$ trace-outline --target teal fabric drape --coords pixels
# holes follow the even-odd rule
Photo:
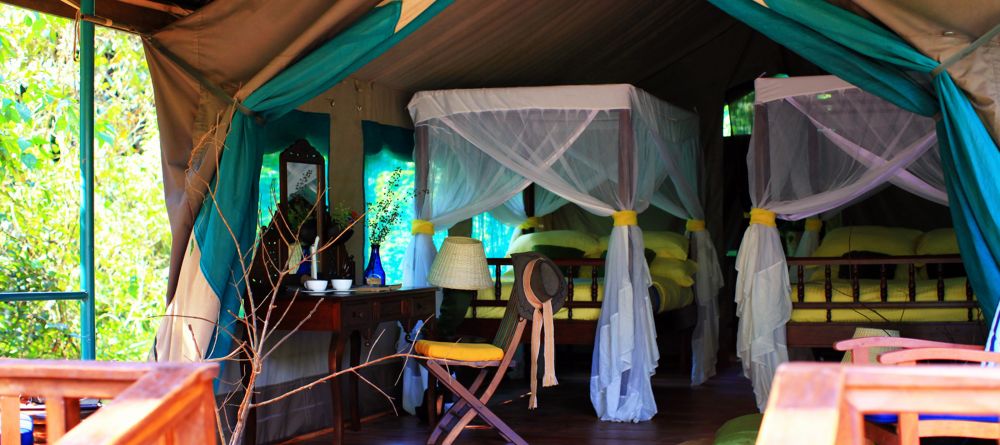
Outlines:
[[[1000,233],[997,229],[1000,218],[1000,186],[995,173],[1000,170],[1000,152],[963,92],[957,87],[948,73],[944,72],[931,80],[931,88],[923,87],[919,78],[935,69],[939,62],[920,53],[892,32],[858,16],[821,0],[767,0],[768,8],[749,0],[709,0],[716,6],[826,70],[905,109],[927,116],[941,116],[938,126],[939,145],[949,196],[950,208],[962,255],[969,278],[986,317],[994,318],[1000,293]]]
[[[214,197],[208,196],[195,222],[194,235],[202,252],[200,269],[222,304],[214,342],[205,355],[212,359],[226,355],[232,348],[232,337],[245,285],[242,279],[243,264],[249,261],[257,227],[257,184],[270,127],[280,126],[280,118],[315,96],[332,87],[404,38],[450,4],[450,1],[438,0],[399,32],[394,32],[402,9],[398,1],[375,9],[350,28],[325,43],[263,85],[246,99],[244,105],[268,122],[262,126],[251,117],[241,113],[234,114],[216,177],[213,182]]]

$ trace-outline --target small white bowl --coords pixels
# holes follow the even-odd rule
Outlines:
[[[351,289],[353,285],[353,279],[334,279],[331,280],[334,290],[341,291],[347,291]]]
[[[326,290],[328,284],[328,280],[307,280],[305,283],[305,287],[310,291],[318,292]]]

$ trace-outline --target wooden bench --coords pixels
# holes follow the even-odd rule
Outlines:
[[[211,443],[218,441],[213,380],[219,371],[216,364],[172,364],[0,359],[0,445],[20,445],[18,421],[21,396],[40,396],[45,398],[48,443],[69,444],[113,444],[117,445]],[[94,414],[80,423],[79,400],[88,397],[112,400]]]
[[[782,365],[777,371],[757,442],[761,445],[792,444],[866,444],[864,414],[887,413],[899,415],[901,429],[911,428],[903,423],[916,420],[917,414],[1000,415],[1000,369],[957,365],[897,366],[858,365],[848,366],[838,364],[795,362]],[[900,445],[916,445],[919,441],[907,441],[901,437]]]

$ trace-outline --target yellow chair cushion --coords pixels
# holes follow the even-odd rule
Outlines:
[[[465,343],[443,342],[420,340],[415,345],[415,350],[417,354],[424,356],[442,359],[473,362],[474,361],[500,361],[503,357],[503,350],[491,344],[481,343]]]

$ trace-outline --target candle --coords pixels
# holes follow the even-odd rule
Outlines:
[[[318,274],[319,270],[318,259],[319,237],[317,236],[313,244],[311,251],[311,279],[318,279]]]

